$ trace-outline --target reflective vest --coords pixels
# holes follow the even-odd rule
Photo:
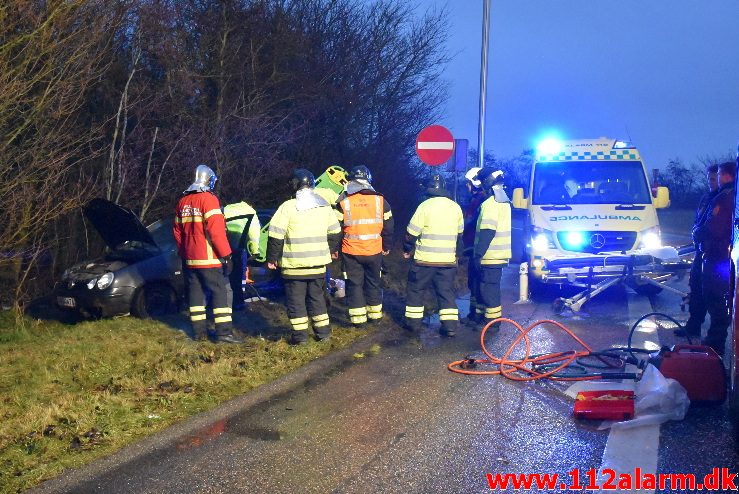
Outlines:
[[[477,223],[477,232],[483,229],[495,230],[495,234],[489,246],[481,260],[481,265],[507,264],[512,255],[511,248],[511,208],[508,202],[499,203],[492,196],[480,205],[480,212]],[[475,241],[477,245],[478,236],[476,235]]]
[[[173,235],[178,248],[179,254],[188,268],[222,268],[222,263],[220,259],[232,253],[226,235],[224,219],[218,199],[210,192],[187,193],[178,200],[173,228]]]
[[[300,211],[296,209],[296,199],[290,199],[282,204],[275,213],[269,224],[269,236],[284,241],[282,254],[279,263],[284,275],[296,274],[294,270],[299,269],[299,274],[319,274],[325,272],[325,266],[332,262],[327,238],[328,234],[338,234],[341,230],[333,209],[328,206],[322,206]]]
[[[446,197],[431,197],[420,204],[411,219],[406,231],[412,236],[419,237],[415,246],[414,260],[422,264],[426,263],[430,264],[451,265],[456,264],[456,251],[458,235],[462,234],[464,226],[462,211],[458,204]]]
[[[223,208],[226,224],[227,234],[230,246],[234,250],[247,248],[250,254],[255,254],[259,252],[260,223],[255,210],[244,201],[227,205]]]
[[[375,255],[382,252],[382,244],[381,233],[383,229],[384,221],[383,200],[382,196],[357,193],[346,197],[340,204],[343,211],[344,233],[341,252],[352,255],[365,256]]]

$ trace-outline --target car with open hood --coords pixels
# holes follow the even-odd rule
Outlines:
[[[55,287],[55,301],[60,308],[76,312],[89,317],[107,317],[130,314],[140,317],[154,317],[173,312],[184,305],[185,298],[181,259],[178,254],[172,231],[172,218],[161,219],[146,227],[131,210],[104,199],[93,199],[84,207],[84,214],[106,244],[106,250],[102,258],[79,263],[67,269]],[[278,285],[274,272],[259,265],[250,267],[250,278],[255,282],[250,286],[254,290],[269,291]],[[265,216],[265,221],[269,219],[269,211],[258,211],[258,216]]]

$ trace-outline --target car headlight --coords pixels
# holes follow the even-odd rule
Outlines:
[[[641,247],[648,249],[656,249],[662,247],[662,244],[659,229],[657,228],[651,228],[642,232],[641,233]]]
[[[97,280],[96,278],[93,278],[88,281],[87,285],[86,285],[88,289],[92,289],[95,287]]]
[[[103,275],[98,279],[97,284],[98,289],[103,290],[107,288],[113,283],[114,277],[113,273],[109,272]]]
[[[67,280],[69,279],[71,272],[71,268],[69,268],[64,271],[62,275],[62,280],[66,281]]]
[[[555,249],[556,247],[554,243],[551,231],[535,227],[533,230],[533,234],[531,240],[531,247],[535,250],[540,250]]]

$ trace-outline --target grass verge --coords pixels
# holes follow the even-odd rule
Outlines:
[[[282,339],[271,341],[252,335],[243,345],[223,345],[193,341],[170,323],[129,317],[106,320],[81,322],[73,325],[30,319],[17,320],[11,311],[0,312],[0,484],[2,492],[19,492],[59,474],[62,470],[83,465],[194,414],[210,409],[227,400],[286,374],[311,361],[339,348],[345,347],[367,333],[335,324],[331,342],[313,342],[301,347],[291,347]],[[244,316],[278,327],[286,327],[287,319],[281,305],[265,305]],[[342,307],[334,306],[331,314],[340,320]]]

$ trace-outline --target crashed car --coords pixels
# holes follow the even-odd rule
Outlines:
[[[107,317],[130,314],[142,318],[159,316],[173,312],[184,306],[185,295],[181,260],[178,254],[172,232],[172,218],[162,219],[146,227],[132,211],[104,199],[92,199],[84,209],[84,214],[103,239],[107,247],[103,258],[80,263],[66,270],[54,290],[55,301],[58,307],[89,317]],[[275,272],[267,269],[260,265],[250,266],[250,277],[253,282],[249,288],[256,293],[269,291],[278,288],[280,284]],[[261,220],[268,221],[270,212],[258,211]]]

